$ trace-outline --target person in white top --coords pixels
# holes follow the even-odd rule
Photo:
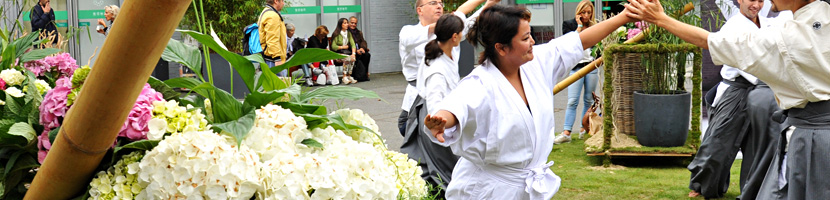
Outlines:
[[[782,131],[775,156],[757,197],[759,199],[830,199],[830,179],[826,178],[826,169],[830,164],[830,97],[830,26],[830,5],[816,0],[774,0],[772,11],[789,10],[793,11],[793,19],[784,21],[781,26],[765,27],[759,30],[738,34],[710,33],[702,29],[674,20],[665,14],[659,1],[643,0],[629,0],[630,4],[624,6],[631,11],[628,15],[633,18],[645,20],[662,27],[684,40],[703,48],[708,49],[715,64],[726,64],[750,73],[769,85],[774,93],[779,106],[785,111],[773,118],[780,122],[785,120],[788,124],[786,130]]]
[[[451,180],[452,172],[458,159],[449,148],[431,142],[428,138],[430,133],[424,128],[419,128],[425,116],[436,109],[439,102],[455,88],[460,78],[458,71],[458,59],[460,48],[456,48],[463,39],[465,24],[461,17],[451,14],[444,14],[437,22],[435,26],[435,38],[426,44],[424,61],[420,64],[416,84],[419,94],[411,109],[407,123],[411,128],[407,129],[407,135],[417,134],[419,146],[423,157],[419,162],[426,164],[421,166],[424,174],[422,175],[429,183],[440,186],[444,191]]]
[[[444,147],[431,143],[420,126],[421,121],[419,115],[418,109],[423,107],[423,98],[418,96],[419,90],[417,86],[418,78],[418,73],[421,68],[425,54],[425,47],[427,42],[436,38],[435,31],[436,22],[442,15],[434,15],[438,13],[443,13],[443,3],[439,1],[423,1],[417,1],[417,10],[421,19],[421,24],[403,26],[400,35],[400,51],[405,75],[408,82],[407,91],[402,104],[403,111],[399,123],[404,139],[401,148],[401,152],[406,153],[411,159],[419,161],[419,165],[423,170],[422,177],[428,182],[445,188],[450,180],[451,172],[457,158],[450,150]],[[461,5],[452,15],[463,20],[461,35],[462,39],[466,35],[467,29],[483,9],[499,3],[501,0],[488,0],[480,10],[468,18],[466,14],[474,10],[476,6],[486,2],[483,0],[470,0]],[[460,47],[456,46],[452,48],[453,55],[460,55]],[[417,110],[411,112],[413,108]]]
[[[707,94],[707,102],[710,107],[708,128],[696,155],[688,167],[691,173],[689,186],[690,192],[688,197],[695,197],[701,195],[707,198],[721,198],[728,191],[730,176],[730,169],[740,147],[744,153],[740,179],[740,188],[756,192],[760,185],[773,154],[763,154],[768,149],[761,146],[770,146],[775,139],[775,129],[780,130],[780,123],[771,123],[771,115],[777,108],[772,94],[763,92],[768,91],[768,87],[754,76],[739,69],[724,65],[721,70],[723,81]],[[721,28],[719,32],[736,34],[771,26],[771,20],[765,17],[763,0],[737,0],[739,15],[733,15]],[[750,185],[744,186],[751,173],[755,176]],[[760,90],[753,93],[753,99],[749,99],[749,94],[757,89]],[[754,194],[748,194],[747,197],[754,197]]]
[[[424,124],[431,132],[430,139],[439,144],[451,147],[453,152],[461,157],[456,165],[446,195],[447,199],[549,199],[558,191],[561,181],[549,168],[554,164],[547,160],[553,146],[554,135],[549,131],[554,125],[552,87],[578,63],[585,47],[593,46],[617,28],[632,20],[624,14],[615,16],[580,33],[572,32],[545,44],[535,45],[530,32],[530,13],[525,7],[496,5],[483,11],[468,34],[468,41],[483,46],[484,50],[478,62],[481,65],[460,81],[458,85],[438,106],[438,111],[426,117]]]

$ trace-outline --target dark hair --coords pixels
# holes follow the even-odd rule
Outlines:
[[[460,34],[463,30],[465,25],[462,19],[452,14],[445,14],[440,17],[436,23],[434,30],[434,33],[437,37],[433,40],[427,43],[425,49],[425,59],[424,61],[427,66],[429,66],[429,61],[433,60],[443,54],[443,52],[438,43],[440,42],[443,43],[447,41],[452,38],[453,34],[459,33]]]
[[[344,18],[340,18],[338,21],[337,25],[334,31],[334,32],[331,33],[331,38],[333,38],[337,35],[342,31],[342,26],[344,23],[348,23],[348,19]]]
[[[476,22],[467,34],[467,40],[474,46],[480,45],[484,47],[484,50],[479,57],[478,64],[482,64],[488,59],[495,64],[498,60],[498,55],[494,45],[500,43],[507,47],[511,47],[512,38],[517,34],[520,22],[520,20],[525,20],[530,21],[531,17],[531,13],[523,6],[509,6],[495,5],[484,10],[477,19]]]

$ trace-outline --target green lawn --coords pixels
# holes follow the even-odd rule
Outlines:
[[[686,199],[695,199],[686,197],[689,193],[688,184],[690,174],[686,167],[691,159],[665,158],[656,157],[634,158],[616,158],[612,160],[613,166],[609,168],[602,168],[602,159],[598,157],[590,157],[585,155],[583,140],[575,140],[570,143],[554,146],[549,159],[555,162],[552,171],[562,178],[562,186],[553,199]],[[730,188],[723,199],[735,199],[739,193],[738,179],[740,171],[740,160],[736,160],[731,169]]]

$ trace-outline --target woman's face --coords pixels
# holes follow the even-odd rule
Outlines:
[[[344,21],[340,21],[341,25],[341,31],[348,30],[349,24],[347,21],[343,20]]]
[[[520,20],[520,22],[517,34],[512,38],[511,43],[511,47],[505,47],[505,54],[500,59],[504,60],[511,64],[521,65],[532,60],[533,60],[534,56],[532,52],[532,49],[535,42],[532,38],[529,23],[529,21],[525,20]]]
[[[113,19],[113,13],[109,11],[105,11],[105,17],[108,21],[112,21]]]
[[[591,6],[586,6],[576,15],[581,16],[581,21],[584,23],[588,23],[593,16],[593,7]]]

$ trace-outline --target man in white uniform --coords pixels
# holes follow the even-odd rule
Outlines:
[[[777,122],[785,118],[790,126],[781,133],[778,148],[761,187],[757,199],[830,199],[830,181],[825,174],[830,162],[830,98],[830,39],[830,5],[817,0],[773,0],[773,10],[792,10],[794,19],[785,21],[782,26],[765,27],[759,30],[741,34],[730,34],[710,33],[702,29],[674,20],[665,14],[659,1],[641,0],[629,0],[630,4],[625,5],[631,13],[627,14],[633,18],[645,20],[665,28],[682,39],[703,48],[709,49],[715,64],[726,64],[754,75],[769,85],[774,93],[779,106],[785,110]]]
[[[767,135],[778,135],[772,131],[781,129],[778,123],[770,123],[772,112],[777,109],[772,93],[761,92],[766,85],[754,76],[736,68],[724,65],[720,73],[723,79],[721,83],[707,95],[707,103],[710,107],[709,127],[695,157],[688,167],[691,172],[689,188],[692,190],[688,196],[693,197],[701,195],[707,198],[720,198],[726,193],[729,186],[730,169],[740,146],[745,153],[742,163],[742,171],[740,181],[741,189],[746,189],[744,184],[750,173],[759,176],[757,171],[761,169],[760,177],[750,184],[756,191],[759,186],[768,166],[769,162],[763,164],[757,163],[756,158],[764,157],[765,146],[771,146],[771,141]],[[732,16],[721,28],[719,33],[726,34],[738,34],[748,31],[757,30],[762,27],[770,26],[770,20],[765,17],[767,13],[762,12],[764,5],[763,0],[737,0],[739,15]],[[755,99],[749,99],[749,94],[757,88],[758,92],[753,92]],[[719,5],[725,5],[727,2],[719,2]],[[767,160],[771,159],[773,154],[769,154]],[[771,103],[775,108],[769,109]],[[762,102],[757,100],[767,100]]]

